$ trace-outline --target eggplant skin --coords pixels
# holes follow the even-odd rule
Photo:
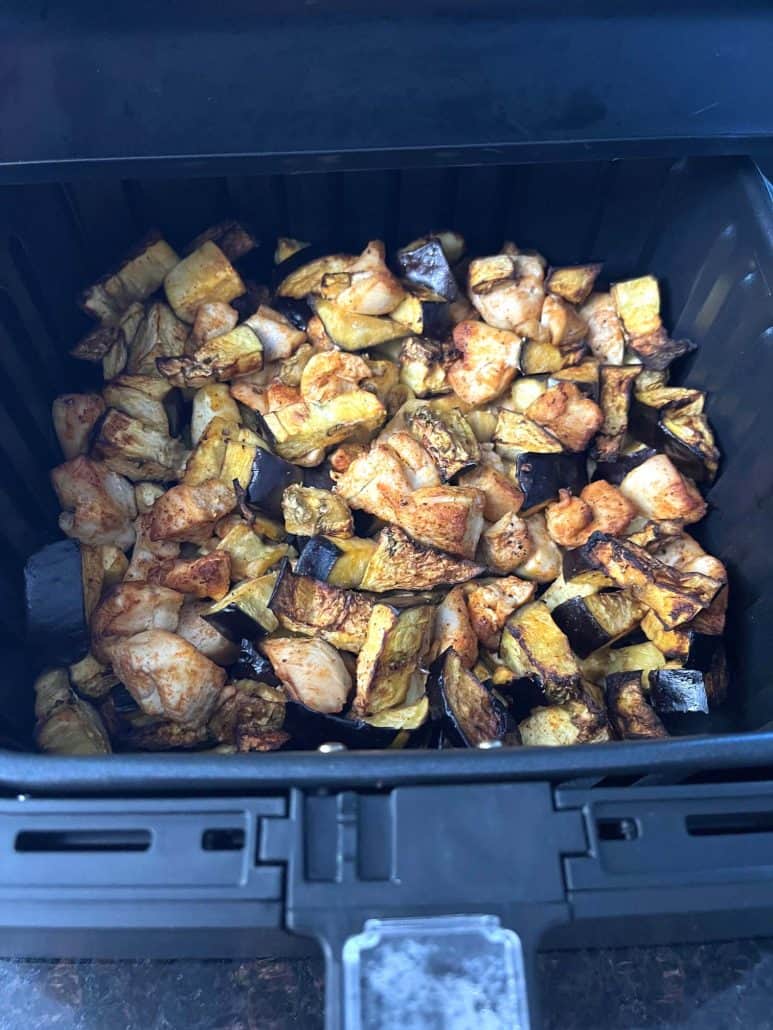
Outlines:
[[[622,740],[665,738],[669,735],[658,715],[646,700],[641,684],[641,673],[637,670],[610,674],[605,681],[605,695],[610,722],[617,736]]]
[[[696,712],[709,713],[709,703],[704,680],[704,674],[697,670],[664,668],[649,671],[650,699],[655,710],[661,713],[683,713]]]
[[[310,576],[318,580],[326,581],[340,556],[343,552],[330,540],[323,536],[313,536],[307,540],[300,554],[295,567],[296,574],[300,576]]]
[[[24,569],[28,652],[39,664],[68,665],[81,660],[89,650],[88,626],[85,608],[80,544],[67,538],[46,546],[28,558]]]
[[[323,743],[338,742],[353,750],[378,749],[390,748],[400,730],[373,726],[364,720],[318,712],[298,702],[288,701],[285,707],[284,731],[288,733],[294,747],[305,749],[316,749]]]
[[[258,448],[255,453],[247,489],[247,501],[251,504],[258,506],[268,514],[278,518],[282,513],[281,503],[284,490],[291,485],[303,483],[303,470],[262,448]]]
[[[653,447],[643,447],[629,454],[621,455],[612,460],[598,461],[593,476],[593,480],[605,480],[613,485],[619,486],[628,473],[658,453]]]
[[[242,638],[239,645],[239,656],[229,669],[229,680],[243,680],[247,679],[265,683],[276,687],[280,686],[280,681],[276,675],[270,662],[263,654],[259,652],[252,641],[247,638]]]
[[[458,287],[439,239],[431,236],[418,242],[419,245],[405,248],[398,252],[397,261],[404,276],[410,283],[423,286],[449,301],[454,301],[458,292]]]
[[[569,454],[559,453],[549,454],[524,452],[516,457],[516,481],[525,496],[521,514],[526,514],[536,510],[558,497],[560,488],[567,489],[578,495],[587,483],[587,468],[584,454]]]
[[[452,649],[448,649],[431,666],[427,687],[433,719],[441,721],[443,737],[457,746],[474,747],[486,741],[501,740],[509,729],[509,721],[506,709],[495,696],[470,670],[466,669],[459,655]]]
[[[609,643],[610,638],[585,604],[585,599],[581,597],[574,597],[557,606],[552,612],[553,619],[569,640],[573,651],[582,659]]]

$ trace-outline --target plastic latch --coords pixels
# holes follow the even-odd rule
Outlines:
[[[466,1030],[477,1025],[490,1030],[528,1030],[530,1025],[522,944],[516,933],[501,926],[497,917],[484,915],[366,921],[363,932],[345,940],[342,954],[344,1030],[410,1030],[440,1025],[446,1030]]]

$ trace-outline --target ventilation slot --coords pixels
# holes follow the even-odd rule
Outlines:
[[[618,819],[601,819],[596,822],[597,838],[602,841],[629,841],[637,839],[640,835],[638,823],[634,819],[628,818],[620,818]]]
[[[20,852],[36,853],[45,852],[145,852],[150,849],[152,838],[149,830],[83,830],[77,831],[63,830],[61,831],[23,831],[18,834],[15,841],[15,851]]]
[[[737,813],[696,815],[686,817],[686,823],[687,833],[691,836],[718,836],[769,833],[773,832],[773,812],[735,812]]]
[[[245,834],[242,828],[211,828],[203,832],[201,846],[203,851],[238,851],[243,850],[245,843]]]

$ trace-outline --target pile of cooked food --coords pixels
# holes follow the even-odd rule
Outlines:
[[[601,264],[551,268],[541,254],[506,243],[498,254],[471,258],[457,232],[431,232],[387,257],[381,241],[370,241],[361,254],[328,253],[296,239],[278,240],[268,287],[256,276],[263,250],[245,226],[232,221],[211,227],[178,254],[157,232],[82,296],[82,307],[97,323],[72,352],[102,373],[98,389],[57,397],[52,417],[64,460],[51,472],[65,538],[31,556],[26,571],[30,651],[43,670],[35,682],[36,744],[45,751],[63,754],[210,748],[223,753],[317,747],[330,741],[354,748],[556,745],[653,738],[705,730],[710,712],[726,700],[728,675],[722,639],[727,603],[727,570],[688,533],[708,507],[699,489],[715,478],[720,456],[704,412],[704,392],[669,384],[669,365],[695,345],[671,338],[662,321],[659,283],[651,275],[600,286]]]

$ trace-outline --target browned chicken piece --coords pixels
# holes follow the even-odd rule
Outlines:
[[[264,362],[271,362],[283,360],[291,356],[306,340],[306,334],[291,324],[281,313],[266,305],[262,305],[245,322],[257,335],[262,345]]]
[[[465,667],[472,668],[478,658],[478,638],[472,626],[463,587],[458,585],[447,594],[436,610],[434,625],[433,640],[428,659],[433,660],[450,648],[456,651]]]
[[[215,550],[210,553],[194,559],[171,559],[151,571],[148,579],[152,582],[160,582],[162,585],[200,599],[207,598],[218,600],[227,595],[230,585],[230,557],[225,550]]]
[[[333,473],[342,474],[348,469],[355,460],[366,455],[368,451],[367,445],[361,444],[341,444],[329,455],[329,462]]]
[[[211,479],[194,486],[183,484],[170,488],[154,505],[151,514],[150,536],[151,540],[170,540],[202,542],[212,535],[214,524],[237,506],[234,489],[218,479]]]
[[[706,514],[706,503],[695,485],[681,474],[665,454],[657,454],[647,460],[626,475],[620,485],[620,491],[635,507],[638,512],[648,518],[657,520],[670,519],[683,519],[687,524],[699,521]]]
[[[572,306],[558,297],[549,294],[545,297],[539,322],[550,332],[552,344],[563,351],[569,351],[577,347],[586,337],[588,333],[588,325]]]
[[[510,576],[478,584],[474,584],[466,588],[468,610],[472,627],[482,646],[490,650],[498,648],[502,630],[507,620],[513,611],[533,598],[536,588],[535,584],[514,576]]]
[[[364,453],[350,461],[345,471],[339,475],[336,490],[352,508],[366,511],[388,522],[400,522],[399,511],[407,505],[412,494],[421,487],[440,486],[440,478],[435,465],[427,453],[409,433],[402,431],[389,436],[385,442],[376,442]]]
[[[148,425],[120,411],[110,408],[101,423],[94,444],[94,453],[101,457],[111,470],[134,481],[168,481],[179,476],[188,454],[182,442],[169,436],[167,429],[163,430]]]
[[[568,450],[578,452],[584,450],[603,422],[603,413],[597,404],[583,395],[574,384],[565,382],[547,390],[530,405],[525,413],[528,418],[546,428],[555,435]]]
[[[462,557],[473,559],[484,524],[483,516],[484,497],[478,490],[450,486],[423,487],[400,501],[393,520],[418,541]]]
[[[234,399],[262,415],[275,411],[292,404],[298,403],[301,399],[299,390],[295,387],[289,386],[276,379],[264,385],[256,385],[246,380],[235,380],[230,387],[230,394]]]
[[[110,663],[113,644],[119,639],[151,629],[176,630],[180,609],[184,600],[182,594],[163,586],[153,584],[132,582],[118,585],[109,592],[95,610],[91,623],[92,651],[97,660],[103,663]]]
[[[124,577],[124,582],[145,582],[149,581],[151,573],[163,563],[178,557],[180,548],[179,543],[172,541],[153,541],[150,536],[151,516],[148,512],[139,516],[135,522],[136,541],[133,549],[129,566]]]
[[[316,314],[308,321],[306,331],[308,339],[317,351],[328,351],[336,349],[325,329],[321,319]]]
[[[371,369],[366,361],[358,355],[339,351],[327,351],[312,356],[303,369],[300,382],[300,395],[305,401],[323,403],[343,393],[355,390],[363,380],[371,378]]]
[[[273,638],[262,641],[261,648],[269,659],[276,674],[292,698],[319,712],[334,713],[342,710],[352,686],[352,678],[339,653],[327,642],[317,639],[285,638]]]
[[[586,486],[578,497],[573,497],[568,490],[559,490],[559,501],[548,505],[545,513],[548,531],[555,542],[564,547],[576,547],[585,543],[593,532],[599,531],[615,535],[622,535],[635,515],[635,509],[623,494],[614,486],[601,479]]]
[[[453,342],[461,357],[449,366],[447,374],[448,381],[455,393],[465,402],[471,405],[480,405],[492,400],[498,396],[509,386],[517,372],[522,340],[515,333],[492,327],[482,322],[464,321],[453,327]]]
[[[116,674],[143,710],[150,715],[162,716],[174,722],[185,724],[196,724],[206,721],[214,708],[226,680],[226,672],[207,658],[188,642],[176,634],[163,629],[150,629],[117,642],[111,647],[111,659]]]
[[[136,515],[136,505],[133,488],[128,480],[107,468],[103,463],[79,456],[51,470],[52,483],[63,511],[59,518],[59,526],[66,535],[93,546],[112,545],[127,550],[134,541],[134,529],[132,522]]]
[[[525,254],[500,254],[495,256],[476,259],[470,262],[468,275],[470,300],[486,323],[499,329],[514,331],[523,323],[533,319],[539,319],[544,299],[544,266],[537,256]]]
[[[141,515],[149,513],[155,502],[164,492],[163,486],[157,483],[145,482],[141,482],[134,485],[134,494],[138,513]]]
[[[52,413],[54,428],[65,459],[69,460],[86,453],[89,447],[90,438],[95,425],[106,409],[104,402],[100,394],[65,394],[56,398],[53,404]]]
[[[606,365],[622,365],[624,360],[625,337],[621,320],[611,294],[607,293],[598,293],[592,295],[579,311],[588,326],[588,344],[594,356]]]
[[[395,309],[405,296],[405,291],[386,266],[384,244],[380,241],[371,241],[359,257],[345,271],[326,275],[322,279],[321,294],[343,308],[364,315],[386,315]]]
[[[204,303],[197,309],[192,329],[190,335],[190,353],[194,352],[200,347],[214,337],[227,333],[237,325],[239,318],[238,312],[229,304],[219,301],[214,301],[209,303]]]
[[[239,656],[239,645],[225,637],[209,622],[202,617],[202,613],[207,612],[211,606],[208,601],[186,601],[181,608],[176,633],[194,646],[197,650],[217,664],[226,667],[234,663]]]
[[[495,523],[484,530],[480,540],[480,559],[493,571],[501,573],[513,573],[529,556],[533,549],[526,522],[510,511]]]
[[[490,522],[496,522],[508,513],[520,511],[524,500],[524,494],[514,481],[503,472],[488,464],[482,464],[459,477],[460,486],[478,489],[485,497],[483,517]]]

